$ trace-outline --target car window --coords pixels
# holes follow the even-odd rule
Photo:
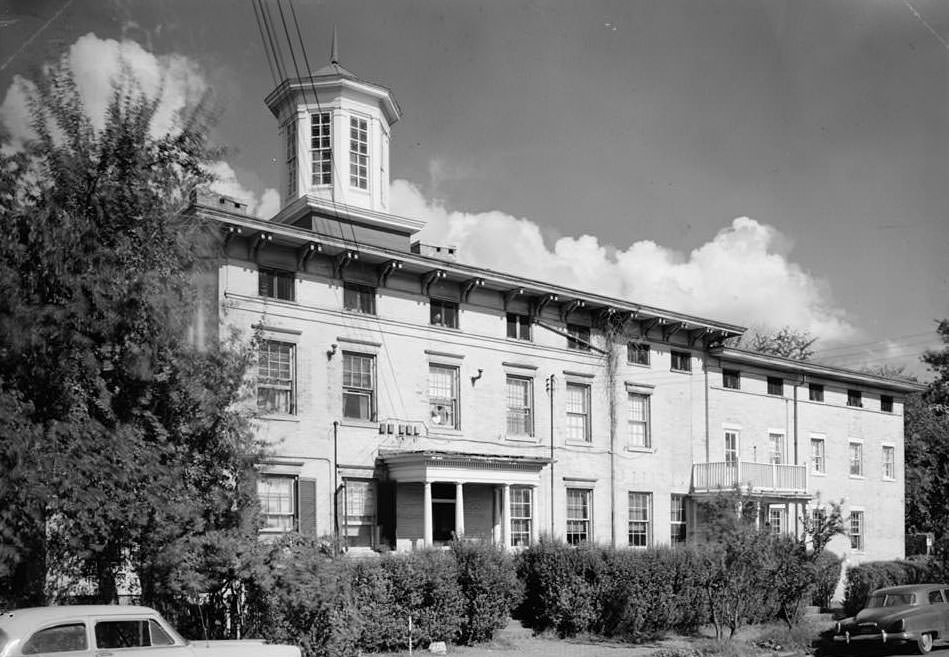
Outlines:
[[[32,635],[22,648],[22,654],[26,655],[78,651],[87,650],[87,642],[86,629],[84,623],[70,623],[42,629]]]
[[[95,629],[96,645],[98,649],[110,649],[151,646],[149,626],[148,620],[142,619],[135,620],[120,620],[100,621],[96,622]]]
[[[943,598],[942,592],[939,590],[929,591],[928,598],[930,604],[944,604],[945,602]]]
[[[174,639],[163,629],[157,621],[149,619],[149,625],[151,645],[156,646],[174,645]]]

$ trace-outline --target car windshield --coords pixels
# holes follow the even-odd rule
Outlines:
[[[4,651],[8,642],[9,638],[5,631],[2,629],[0,629],[0,653],[1,655]]]
[[[912,593],[890,593],[888,594],[878,594],[871,597],[868,601],[867,608],[894,607],[899,606],[912,605],[916,604],[916,595]]]

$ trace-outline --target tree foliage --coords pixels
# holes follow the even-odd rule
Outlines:
[[[209,180],[204,166],[209,157],[203,109],[196,108],[173,133],[155,136],[150,132],[159,100],[142,95],[128,76],[116,82],[102,128],[96,128],[86,112],[69,68],[63,63],[49,69],[37,83],[32,100],[34,138],[22,152],[13,153],[6,138],[0,168],[0,206],[6,237],[0,241],[0,430],[0,599],[13,604],[39,603],[68,594],[113,601],[124,578],[137,574],[146,601],[161,600],[160,592],[197,593],[211,587],[207,567],[224,541],[213,540],[218,535],[240,536],[247,524],[244,509],[254,507],[249,468],[258,456],[245,417],[235,409],[250,356],[248,349],[198,350],[186,340],[196,302],[192,277],[199,274],[210,243],[209,228],[193,217],[181,216],[194,187]]]
[[[814,353],[813,346],[818,338],[811,336],[808,331],[796,330],[787,326],[776,331],[768,332],[755,332],[749,335],[741,335],[732,346],[757,352],[796,360],[807,361],[811,359]]]

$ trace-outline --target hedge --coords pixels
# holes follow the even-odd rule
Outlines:
[[[868,562],[850,567],[847,572],[845,588],[844,611],[849,616],[854,615],[864,607],[871,592],[881,587],[937,581],[941,581],[941,571],[932,560],[898,560],[896,561],[886,561]]]

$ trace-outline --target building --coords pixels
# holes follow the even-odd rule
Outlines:
[[[738,486],[755,498],[758,522],[777,532],[799,532],[801,514],[819,513],[819,504],[843,499],[849,534],[831,546],[855,561],[903,556],[903,397],[917,386],[870,375],[742,351],[722,346],[744,330],[738,326],[465,265],[452,248],[417,243],[421,222],[388,213],[389,139],[401,111],[390,90],[359,78],[339,64],[334,50],[332,63],[306,78],[285,80],[266,98],[286,145],[283,172],[284,207],[270,222],[250,217],[231,199],[206,195],[197,200],[193,210],[220,223],[221,264],[205,284],[218,303],[196,329],[207,335],[225,335],[234,327],[261,340],[256,385],[260,435],[272,448],[260,471],[259,487],[267,535],[292,530],[343,536],[350,548],[414,549],[459,537],[478,538],[517,548],[548,534],[576,544],[587,541],[635,548],[691,540],[701,523],[698,500]]]

